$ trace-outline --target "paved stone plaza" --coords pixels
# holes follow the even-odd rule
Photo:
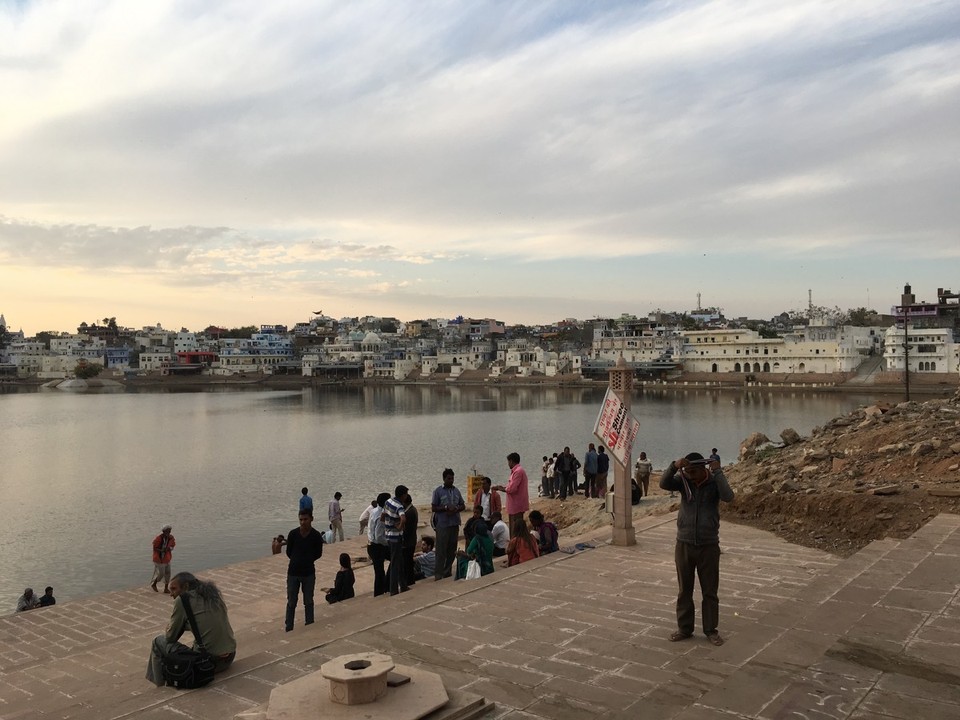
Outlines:
[[[317,605],[317,623],[283,633],[285,556],[269,557],[204,573],[224,590],[239,645],[237,663],[210,687],[188,693],[155,687],[143,679],[150,639],[165,627],[171,598],[142,587],[0,618],[0,719],[29,718],[227,719],[265,704],[273,687],[313,671],[331,657],[358,651],[385,652],[398,662],[439,672],[449,690],[464,690],[497,703],[491,717],[519,719],[616,718],[768,718],[960,718],[960,516],[941,515],[907,541],[879,541],[847,560],[786,543],[768,533],[727,523],[722,527],[721,630],[728,643],[716,649],[700,635],[676,644],[666,639],[675,626],[674,515],[648,519],[638,526],[637,547],[614,547],[592,538],[599,547],[568,555],[560,553],[471,582],[422,581],[402,596],[371,598],[369,567],[358,572],[359,598],[337,606]],[[319,564],[318,588],[332,583],[338,552],[363,553],[358,539],[329,547]]]

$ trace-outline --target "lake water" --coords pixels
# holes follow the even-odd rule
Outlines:
[[[542,456],[569,447],[582,458],[603,396],[603,389],[572,389],[403,386],[282,391],[74,394],[59,391],[0,393],[0,504],[4,515],[0,531],[0,614],[11,610],[24,587],[53,586],[60,601],[147,583],[152,569],[151,541],[164,523],[171,523],[176,538],[173,569],[197,571],[268,554],[270,538],[295,526],[300,487],[309,486],[320,522],[332,493],[342,491],[347,534],[356,534],[356,517],[376,494],[406,483],[417,504],[427,503],[444,467],[453,467],[461,490],[472,467],[500,482],[508,477],[506,454],[519,451],[535,491]],[[806,434],[816,425],[874,399],[866,396],[648,391],[634,398],[633,411],[642,424],[635,454],[644,449],[658,468],[684,453],[717,447],[725,463],[735,459],[740,440],[756,430],[775,438],[785,426]]]

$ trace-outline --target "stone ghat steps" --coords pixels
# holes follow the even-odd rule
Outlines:
[[[236,598],[230,604],[240,655],[233,665],[205,689],[184,692],[166,688],[154,688],[142,678],[151,639],[162,629],[155,626],[139,633],[96,644],[95,651],[85,646],[79,654],[53,658],[1,676],[17,675],[20,688],[31,691],[30,706],[23,717],[48,717],[99,720],[134,717],[148,712],[150,717],[183,717],[184,708],[213,699],[213,705],[222,705],[223,698],[236,698],[236,711],[264,702],[275,685],[318,668],[328,656],[318,654],[333,643],[347,643],[350,636],[394,622],[402,622],[405,617],[479,591],[487,587],[572,557],[561,553],[513,568],[498,568],[496,572],[477,581],[420,581],[403,595],[373,597],[365,587],[373,582],[369,567],[358,572],[358,590],[365,593],[343,604],[327,605],[318,591],[315,623],[304,627],[302,607],[297,607],[297,625],[291,633],[283,631],[284,597],[279,593],[258,600],[242,614],[257,620],[236,625]],[[60,691],[50,692],[46,685],[29,677],[39,671],[56,679]],[[0,691],[0,720],[19,716],[5,714],[2,702],[6,699]],[[218,580],[226,596],[229,579]],[[273,586],[283,588],[281,575]],[[136,598],[143,594],[131,591]]]
[[[960,718],[960,536],[960,516],[941,514],[906,541],[878,540],[818,579],[802,594],[769,614],[756,632],[769,640],[765,647],[675,717],[679,720],[698,720],[709,717],[748,720],[794,717],[847,719],[886,718]]]
[[[86,645],[79,651],[35,660],[28,669],[0,669],[0,718],[198,718],[227,718],[262,707],[274,687],[307,674],[332,657],[357,652],[386,652],[407,666],[420,666],[441,674],[448,689],[496,702],[496,715],[516,720],[610,717],[674,717],[687,710],[714,712],[715,708],[695,705],[778,641],[767,629],[787,630],[794,598],[809,598],[810,587],[828,600],[843,588],[856,563],[877,563],[868,552],[843,561],[818,551],[791,545],[757,529],[724,524],[721,581],[721,626],[729,643],[716,649],[700,637],[678,644],[665,640],[675,625],[676,574],[673,566],[674,516],[663,516],[638,523],[638,547],[622,548],[603,545],[574,555],[557,554],[471,582],[425,581],[396,598],[361,596],[342,605],[317,605],[317,623],[286,633],[282,629],[284,564],[280,558],[269,558],[202,574],[217,580],[228,599],[241,651],[234,666],[207,689],[185,692],[154,688],[142,679],[149,641],[166,620],[170,607],[150,593],[144,602],[157,604],[146,628]],[[76,604],[81,610],[110,603],[108,596]],[[370,571],[360,571],[357,590],[363,594]]]

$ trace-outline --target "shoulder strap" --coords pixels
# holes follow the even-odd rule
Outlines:
[[[190,626],[196,642],[201,652],[207,653],[207,651],[204,644],[191,607],[188,596],[184,592],[178,596],[181,601],[188,619]]]

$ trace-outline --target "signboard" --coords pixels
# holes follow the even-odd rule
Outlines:
[[[639,423],[629,411],[617,394],[608,388],[594,428],[594,434],[602,444],[606,447],[621,466],[626,466],[631,455],[634,442],[639,432]]]

